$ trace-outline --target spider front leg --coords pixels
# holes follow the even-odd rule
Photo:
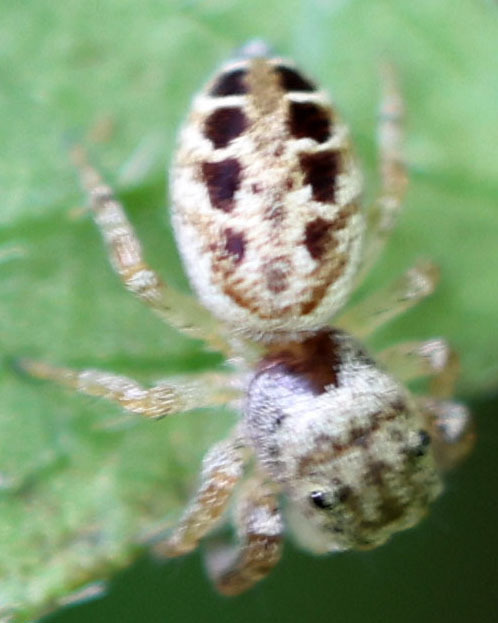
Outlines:
[[[87,395],[101,397],[118,404],[129,412],[142,415],[152,419],[197,408],[229,403],[238,396],[238,390],[231,385],[233,376],[213,373],[201,374],[190,377],[176,378],[149,388],[145,388],[135,381],[127,377],[100,370],[88,369],[79,371],[63,367],[58,367],[42,362],[25,359],[17,362],[24,371],[34,377],[53,381]]]
[[[239,436],[235,434],[230,438],[215,445],[204,458],[200,486],[173,532],[168,539],[160,542],[154,546],[153,551],[161,557],[172,557],[185,554],[195,549],[202,538],[216,526],[222,516],[230,500],[234,488],[242,476],[247,450]]]
[[[403,106],[403,101],[398,88],[393,68],[389,65],[384,65],[382,73],[383,92],[380,108],[378,134],[378,145],[380,161],[380,167],[381,189],[380,194],[368,211],[364,253],[356,281],[360,283],[375,263],[395,225],[401,206],[407,184],[406,168],[402,154],[401,144],[402,140]]]
[[[220,350],[228,356],[232,350],[221,333],[219,324],[212,315],[193,298],[174,289],[164,283],[155,271],[150,268],[144,260],[141,245],[133,228],[127,218],[122,206],[117,200],[110,186],[104,183],[100,175],[88,162],[85,151],[79,146],[73,149],[73,159],[80,172],[82,184],[89,195],[91,210],[95,221],[101,232],[108,249],[111,264],[127,289],[149,306],[170,325],[192,337],[203,340],[216,350]]]
[[[235,507],[235,521],[239,543],[237,547],[218,546],[207,551],[206,561],[208,572],[220,593],[229,596],[240,594],[265,577],[280,560],[284,527],[274,486],[268,483],[261,474],[244,483]]]
[[[434,451],[438,466],[443,470],[450,470],[466,458],[473,448],[475,441],[475,433],[470,412],[463,404],[449,400],[443,400],[430,397],[423,397],[419,399],[419,404],[426,418],[433,443]]]
[[[458,354],[442,339],[434,339],[423,342],[409,342],[396,345],[381,352],[378,356],[378,360],[385,365],[401,380],[405,382],[424,377],[431,377],[430,395],[417,398],[419,406],[426,419],[433,443],[436,460],[440,468],[444,470],[450,469],[456,465],[470,453],[475,441],[471,415],[465,406],[450,399],[453,395],[460,368]]]

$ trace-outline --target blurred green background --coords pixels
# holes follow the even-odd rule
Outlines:
[[[0,370],[0,621],[24,621],[58,607],[76,587],[115,575],[104,597],[48,615],[47,621],[226,620],[459,621],[496,619],[498,507],[496,502],[498,349],[496,323],[498,259],[497,178],[498,8],[492,0],[377,0],[280,0],[268,1],[192,0],[69,0],[56,4],[47,0],[29,0],[0,6],[0,189],[0,347],[4,356]],[[287,545],[283,561],[268,580],[240,599],[225,600],[214,594],[205,577],[199,554],[160,565],[147,557],[138,543],[175,520],[193,487],[203,452],[236,421],[233,412],[201,411],[152,424],[123,416],[115,407],[19,376],[11,364],[12,357],[29,356],[79,367],[99,367],[128,374],[146,383],[172,373],[209,369],[222,365],[221,358],[169,329],[123,291],[109,266],[98,234],[84,210],[85,201],[67,156],[67,145],[79,139],[91,145],[92,158],[117,189],[144,244],[148,258],[176,287],[187,288],[168,222],[164,171],[171,158],[175,135],[193,94],[234,48],[254,36],[263,37],[329,89],[352,130],[367,181],[366,202],[377,192],[375,132],[381,60],[388,59],[396,64],[407,107],[406,156],[410,173],[410,188],[399,226],[377,268],[356,298],[397,275],[421,256],[434,258],[442,269],[442,284],[432,298],[380,331],[369,344],[373,349],[402,340],[445,335],[462,355],[461,397],[471,404],[477,420],[478,444],[471,458],[448,478],[447,491],[423,525],[397,537],[379,551],[314,558]]]

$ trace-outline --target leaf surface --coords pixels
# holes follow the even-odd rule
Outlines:
[[[124,418],[116,407],[21,377],[9,363],[11,357],[26,356],[78,367],[99,367],[127,374],[145,383],[175,373],[206,369],[221,365],[221,358],[166,327],[123,290],[110,268],[98,234],[83,208],[85,201],[67,157],[67,142],[92,135],[94,160],[118,190],[146,248],[147,257],[175,286],[187,288],[168,222],[163,172],[171,158],[176,130],[187,109],[191,96],[232,49],[253,36],[264,37],[330,89],[344,117],[350,121],[368,183],[366,200],[371,200],[377,187],[375,129],[381,59],[395,60],[408,110],[406,148],[411,184],[399,226],[385,253],[360,295],[396,276],[421,256],[435,259],[442,268],[442,285],[434,296],[375,336],[374,346],[438,335],[447,336],[462,355],[461,395],[479,394],[497,385],[498,332],[495,327],[498,223],[497,206],[496,96],[498,92],[496,8],[490,3],[461,0],[456,11],[451,0],[410,2],[357,0],[328,2],[306,0],[175,2],[114,0],[98,3],[73,0],[60,4],[31,0],[3,6],[0,30],[1,119],[0,302],[0,345],[6,358],[1,369],[0,448],[0,611],[6,620],[24,621],[56,605],[73,589],[106,576],[132,560],[145,536],[176,518],[193,485],[205,448],[224,435],[237,416],[227,411],[200,411],[152,423]]]

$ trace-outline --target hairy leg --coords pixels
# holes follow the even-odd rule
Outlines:
[[[206,561],[209,573],[219,592],[225,595],[235,595],[240,594],[265,577],[278,562],[281,556],[283,525],[274,488],[260,476],[256,476],[245,483],[240,493],[235,510],[235,520],[239,542],[237,547],[218,547],[207,551]]]
[[[403,160],[401,146],[402,138],[403,104],[402,98],[397,86],[396,79],[393,68],[389,65],[384,65],[382,73],[383,93],[381,101],[378,132],[378,144],[380,164],[381,192],[367,213],[367,224],[364,253],[357,280],[360,283],[372,267],[382,251],[389,236],[395,225],[401,206],[407,183],[406,167]]]
[[[170,325],[192,337],[206,341],[213,348],[230,355],[232,349],[220,333],[219,324],[214,317],[191,296],[184,294],[165,284],[154,270],[150,268],[144,260],[141,245],[133,228],[128,220],[121,204],[117,201],[111,188],[104,182],[99,174],[89,163],[83,148],[78,147],[73,150],[73,159],[79,170],[82,183],[90,198],[91,210],[95,221],[101,232],[108,249],[111,264],[127,289],[148,305]]]
[[[204,458],[199,487],[176,527],[168,538],[155,544],[153,548],[154,553],[162,557],[171,557],[185,554],[196,548],[200,540],[216,526],[229,503],[234,488],[242,476],[247,451],[240,438],[235,433],[232,437],[213,446]]]
[[[403,313],[433,292],[438,280],[439,272],[436,266],[430,262],[423,261],[407,271],[398,279],[370,295],[348,310],[334,322],[334,326],[344,329],[359,338],[363,338],[374,332],[377,328]]]
[[[20,368],[34,377],[53,381],[87,395],[101,397],[118,404],[128,411],[152,419],[201,407],[226,404],[235,399],[239,393],[237,389],[231,387],[232,376],[212,373],[172,379],[158,384],[150,388],[145,388],[132,379],[105,371],[92,369],[80,370],[53,366],[46,363],[27,359],[16,362]]]

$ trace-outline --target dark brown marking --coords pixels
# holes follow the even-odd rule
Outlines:
[[[384,411],[378,411],[370,414],[371,425],[365,428],[353,427],[348,433],[347,439],[339,441],[337,438],[327,434],[320,434],[314,441],[314,450],[312,454],[305,455],[299,460],[298,475],[301,476],[308,475],[320,465],[328,463],[339,456],[350,451],[354,448],[360,446],[366,448],[370,446],[372,440],[372,436],[378,431],[383,423],[391,421],[399,417],[399,412],[388,408]],[[369,472],[367,476],[370,480],[371,484],[380,485],[383,470],[386,470],[388,466],[382,461],[376,461],[369,465]],[[337,485],[342,484],[338,481]]]
[[[288,284],[287,275],[284,271],[278,268],[270,268],[265,271],[266,282],[268,290],[276,294],[280,293],[284,291],[288,288]]]
[[[296,138],[310,138],[315,140],[320,143],[324,142],[330,137],[331,131],[331,121],[329,111],[314,103],[306,102],[290,102],[289,128],[292,135]]]
[[[397,413],[397,414],[406,413],[410,410],[409,409],[405,401],[402,397],[397,398],[391,402],[390,407],[393,411]]]
[[[351,444],[359,447],[368,448],[370,444],[371,440],[372,433],[379,427],[377,425],[377,428],[373,429],[372,428],[366,431],[358,429],[351,431],[352,440]]]
[[[245,252],[245,238],[243,234],[235,231],[230,228],[227,228],[224,233],[225,235],[225,251],[233,257],[234,257],[236,263],[239,263],[243,259]]]
[[[337,492],[337,498],[341,503],[345,503],[350,497],[353,491],[351,487],[347,485],[343,485]]]
[[[230,212],[234,206],[234,195],[240,185],[240,164],[236,159],[231,158],[216,162],[206,162],[202,164],[202,173],[204,181],[207,187],[212,206],[225,212]]]
[[[359,524],[362,529],[376,530],[384,527],[400,519],[404,514],[408,504],[402,502],[400,498],[393,496],[386,481],[385,476],[392,470],[391,466],[384,461],[380,460],[376,460],[368,464],[368,470],[365,475],[368,481],[377,488],[379,499],[377,510],[379,517],[375,520],[364,520]]]
[[[247,118],[241,109],[236,107],[225,107],[214,110],[205,121],[204,130],[205,135],[214,145],[217,149],[225,147],[234,139],[241,135],[247,127]]]
[[[251,297],[250,293],[247,292],[247,288],[241,289],[241,283],[229,283],[225,281],[223,284],[223,292],[233,300],[237,305],[250,311],[262,319],[275,319],[275,313],[273,309],[271,309],[267,312],[262,311],[257,298]],[[284,317],[292,312],[292,308],[290,305],[286,305],[279,308],[279,316]]]
[[[288,259],[284,256],[278,256],[268,261],[263,265],[262,269],[266,282],[266,286],[269,291],[275,294],[278,294],[284,291],[288,288],[288,279],[292,266]],[[278,207],[273,210],[270,218],[275,219],[279,217],[274,212],[278,211]]]
[[[323,297],[323,295],[328,287],[328,285],[320,288],[319,294],[312,296],[311,300],[306,302],[301,305],[301,309],[300,312],[302,316],[307,315],[313,312],[316,308],[320,302]]]
[[[317,437],[314,441],[314,448],[312,453],[305,454],[299,461],[297,473],[299,477],[311,475],[317,467],[328,463],[344,450],[344,446],[338,443],[336,439],[329,435],[323,434]]]
[[[311,185],[312,189],[312,196],[314,200],[322,202],[335,202],[336,185],[337,177],[341,168],[341,156],[340,152],[332,151],[326,151],[314,153],[304,153],[300,155],[300,164],[303,171],[305,184]]]
[[[386,495],[381,498],[379,509],[380,518],[379,522],[380,528],[398,521],[404,515],[409,505],[404,503],[398,498],[391,495]]]
[[[368,470],[365,475],[369,483],[378,487],[382,487],[384,483],[384,474],[388,471],[390,471],[386,462],[382,460],[376,460],[368,464]]]
[[[343,207],[338,213],[334,219],[333,224],[333,229],[338,231],[344,229],[348,224],[350,217],[358,211],[358,206],[354,202]]]
[[[215,96],[220,96],[241,95],[246,94],[248,90],[245,81],[245,77],[248,72],[244,69],[239,69],[225,73],[220,76],[210,92],[210,95]]]
[[[279,373],[283,372],[287,375],[300,378],[315,396],[326,392],[326,387],[338,385],[338,374],[341,364],[341,353],[340,344],[336,337],[336,331],[323,330],[316,335],[301,342],[288,343],[283,350],[276,346],[270,352],[268,356],[264,358],[260,365],[260,370],[266,374],[270,373],[274,370]]]
[[[335,263],[332,264],[332,267],[327,276],[323,281],[313,289],[310,300],[301,305],[301,315],[306,315],[312,312],[321,302],[331,284],[341,275],[347,262],[347,258],[345,255],[337,256]]]
[[[358,208],[357,204],[351,203],[340,209],[338,213],[330,223],[330,240],[326,247],[327,254],[321,257],[313,274],[313,279],[316,284],[312,289],[311,293],[308,299],[300,303],[300,314],[304,316],[313,312],[326,295],[331,285],[339,279],[343,273],[348,263],[350,257],[351,239],[348,242],[347,248],[340,252],[337,251],[338,240],[334,233],[347,225],[351,216],[357,212]]]
[[[288,92],[294,91],[303,92],[311,92],[316,90],[316,86],[306,78],[302,76],[300,72],[295,69],[281,65],[275,68],[275,70],[279,76],[281,87]]]
[[[318,217],[307,224],[305,231],[305,245],[309,253],[313,259],[319,259],[324,255],[328,248],[332,239],[330,229],[331,231],[332,223],[320,217]]]

